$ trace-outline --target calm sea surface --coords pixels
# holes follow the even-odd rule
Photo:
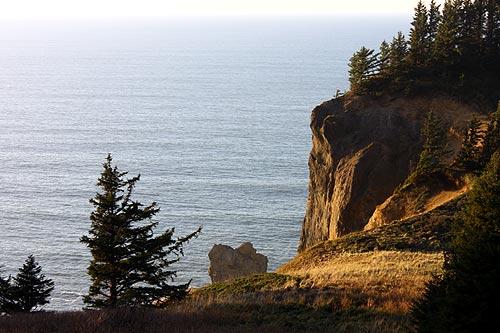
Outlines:
[[[308,179],[308,154],[311,146],[309,118],[312,107],[332,97],[337,89],[347,90],[347,64],[351,54],[362,46],[377,48],[383,39],[389,39],[400,30],[407,31],[408,18],[333,18],[197,19],[153,21],[0,23],[0,263],[4,275],[13,274],[32,253],[57,285],[48,309],[59,310],[82,308],[81,295],[87,292],[89,282],[86,271],[90,256],[88,250],[78,239],[88,231],[91,206],[88,201],[93,196],[106,154],[110,152],[119,168],[141,176],[135,196],[145,204],[156,200],[161,208],[158,218],[161,230],[172,226],[180,236],[203,225],[203,233],[186,247],[185,256],[175,268],[179,273],[178,282],[192,281],[193,287],[209,284],[207,255],[213,244],[220,243],[235,247],[248,240],[269,259],[269,270],[274,270],[295,256],[306,203]]]

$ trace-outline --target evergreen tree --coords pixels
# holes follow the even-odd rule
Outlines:
[[[421,178],[425,178],[435,173],[443,170],[444,166],[443,160],[450,155],[447,143],[447,133],[440,119],[431,111],[429,111],[426,116],[422,130],[422,135],[424,139],[423,147],[416,168],[412,177],[411,178],[416,181]]]
[[[390,64],[390,46],[385,40],[381,43],[380,47],[379,60],[378,59],[379,67],[379,73],[383,73],[389,68]]]
[[[472,5],[472,9],[474,13],[473,16],[473,21],[472,25],[473,33],[472,40],[474,44],[482,49],[483,39],[485,33],[486,23],[486,19],[487,1],[483,0],[475,0]]]
[[[485,6],[486,7],[485,40],[485,46],[491,62],[500,61],[500,0],[488,0]]]
[[[354,93],[359,93],[363,92],[364,84],[370,75],[374,74],[377,68],[378,63],[377,59],[377,55],[374,55],[374,49],[367,49],[366,47],[362,47],[359,51],[355,53],[350,59],[349,68],[349,81],[351,85],[351,91]]]
[[[10,310],[12,306],[11,287],[10,282],[10,277],[6,279],[1,276],[0,277],[0,314],[6,312],[10,312]],[[1,265],[0,268],[2,267]]]
[[[446,0],[444,4],[443,10],[441,18],[441,22],[438,28],[434,45],[434,56],[438,62],[437,66],[450,65],[454,65],[459,51],[458,46],[459,38],[458,40],[459,24],[459,8],[455,2],[451,0]]]
[[[489,123],[484,137],[483,145],[483,149],[480,161],[482,166],[486,165],[495,151],[500,149],[500,101],[499,101],[497,110],[490,115]]]
[[[415,12],[412,23],[411,22],[412,28],[410,29],[409,46],[410,46],[409,51],[408,57],[411,64],[416,66],[423,65],[428,56],[429,41],[428,37],[429,33],[428,22],[428,13],[424,3],[420,0],[415,8]]]
[[[480,151],[479,147],[479,143],[482,138],[482,134],[480,130],[481,122],[474,116],[468,123],[464,135],[462,142],[461,149],[454,162],[454,164],[464,169],[473,171],[477,169],[479,165]]]
[[[440,22],[441,18],[440,7],[440,5],[436,4],[435,0],[432,0],[430,4],[430,5],[428,13],[428,35],[429,40],[428,42],[430,48],[433,43],[434,43]]]
[[[494,155],[484,171],[468,194],[466,201],[454,224],[454,237],[449,250],[446,252],[442,275],[435,277],[428,285],[423,297],[415,302],[413,308],[413,315],[416,320],[417,332],[489,332],[500,326],[500,318],[498,314],[500,310],[500,286],[498,282],[500,278],[500,151],[497,151]]]
[[[391,73],[397,76],[404,73],[403,72],[406,65],[406,60],[408,53],[408,44],[403,33],[402,32],[398,32],[397,36],[393,38],[390,47],[390,54],[389,61],[390,65]]]
[[[50,295],[54,288],[54,284],[52,280],[45,277],[45,276],[42,272],[42,268],[35,260],[34,256],[30,255],[20,269],[18,274],[13,279],[13,284],[11,287],[11,295],[13,302],[13,311],[18,312],[28,312],[48,304]]]
[[[477,66],[479,57],[481,55],[485,14],[485,8],[482,0],[478,0],[474,1],[470,0],[462,0],[459,2],[458,13],[459,20],[458,25],[458,42],[459,52],[461,56],[461,62],[471,65],[472,64]]]
[[[84,297],[84,302],[90,307],[94,308],[141,305],[146,306],[159,306],[164,300],[180,298],[186,295],[189,284],[173,285],[167,284],[176,276],[176,272],[169,269],[172,264],[178,261],[183,253],[183,245],[201,232],[201,228],[183,238],[173,239],[174,229],[169,229],[155,237],[154,230],[159,223],[151,220],[160,211],[155,202],[145,207],[137,201],[132,200],[132,192],[140,176],[126,179],[127,172],[120,172],[117,167],[113,167],[111,155],[107,155],[106,161],[103,165],[104,169],[96,185],[102,189],[90,201],[96,209],[90,214],[91,226],[88,236],[83,236],[80,240],[90,248],[92,258],[88,271],[92,282],[88,295]],[[175,256],[171,260],[168,256]]]

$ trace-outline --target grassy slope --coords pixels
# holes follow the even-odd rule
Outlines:
[[[167,311],[147,309],[60,313],[52,313],[0,317],[0,332],[135,332],[139,331],[150,332],[253,332],[257,331],[274,332],[322,332],[326,331],[345,332],[393,332],[410,331],[411,321],[408,315],[412,300],[420,295],[426,282],[433,273],[439,272],[442,261],[442,250],[450,238],[450,222],[457,205],[457,199],[428,213],[364,232],[354,233],[332,241],[322,242],[304,252],[274,273],[248,277],[225,283],[217,283],[192,292],[185,301],[168,306]]]
[[[410,330],[411,321],[408,315],[412,300],[422,293],[426,281],[442,267],[442,251],[450,239],[450,224],[459,201],[454,200],[427,213],[365,232],[354,233],[335,240],[322,242],[304,252],[277,270],[277,274],[269,274],[239,279],[231,282],[215,284],[198,290],[180,307],[185,309],[192,307],[199,309],[231,307],[230,313],[236,317],[233,323],[235,329],[255,328],[267,325],[265,330],[310,331],[365,332],[397,332]]]
[[[450,225],[458,205],[460,197],[424,214],[418,215],[405,220],[399,221],[370,230],[352,233],[337,239],[321,242],[310,248],[282,267],[277,271],[290,271],[296,268],[313,267],[329,261],[344,252],[359,253],[371,251],[409,251],[432,252],[442,252],[450,240],[451,232]]]

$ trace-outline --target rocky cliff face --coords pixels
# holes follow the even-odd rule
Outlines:
[[[309,160],[310,176],[309,193],[299,248],[299,252],[321,241],[335,238],[364,228],[378,205],[382,204],[407,177],[412,163],[416,162],[422,145],[420,132],[425,114],[430,110],[438,114],[451,129],[450,133],[461,133],[466,123],[471,117],[472,113],[480,111],[477,106],[466,105],[445,97],[427,98],[377,98],[366,96],[345,96],[324,103],[314,109],[311,118],[312,141],[313,145]],[[453,146],[459,146],[460,137],[450,134]]]

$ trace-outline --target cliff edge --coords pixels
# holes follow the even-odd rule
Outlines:
[[[424,117],[428,111],[432,111],[440,117],[449,129],[449,145],[455,151],[459,150],[461,138],[458,133],[462,133],[468,120],[480,111],[479,105],[467,104],[448,96],[422,97],[382,97],[346,95],[323,103],[314,109],[311,116],[312,146],[309,161],[310,177],[308,199],[299,247],[300,252],[320,241],[331,240],[352,232],[364,229],[378,206],[392,195],[396,187],[402,183],[408,175],[412,164],[416,163],[422,146],[421,129]]]

